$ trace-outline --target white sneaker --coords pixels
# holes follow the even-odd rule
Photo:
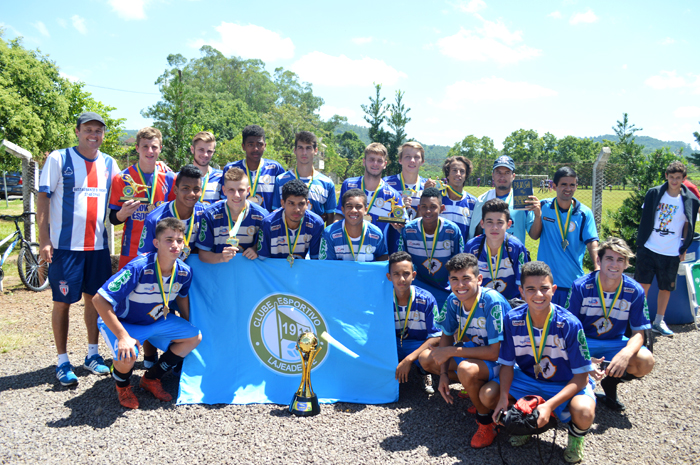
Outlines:
[[[656,333],[660,334],[663,336],[673,336],[674,332],[669,329],[664,320],[663,320],[658,324],[652,324],[652,331]]]
[[[429,373],[422,376],[423,384],[424,391],[429,394],[434,394],[434,391],[432,377]]]

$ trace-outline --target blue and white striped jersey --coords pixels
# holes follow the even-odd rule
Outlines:
[[[464,251],[475,255],[478,260],[479,273],[483,276],[482,286],[495,289],[509,300],[520,297],[520,292],[518,287],[521,283],[520,278],[521,269],[524,264],[530,261],[530,255],[527,249],[515,236],[507,235],[501,248],[501,258],[495,281],[491,275],[488,263],[489,259],[487,247],[485,243],[485,236],[482,234],[468,241],[465,247]],[[491,261],[491,266],[496,267],[497,256],[492,256]]]
[[[393,309],[395,323],[396,335],[399,339],[404,329],[404,323],[406,328],[406,335],[405,339],[423,341],[433,337],[439,337],[441,333],[440,329],[434,324],[434,319],[438,312],[437,304],[431,293],[417,286],[411,286],[414,292],[414,296],[408,321],[406,323],[406,314],[408,306],[398,306],[398,312],[395,303]]]
[[[379,256],[387,255],[386,245],[381,230],[374,225],[367,221],[364,221],[364,241],[362,237],[350,238],[353,249],[351,251],[344,233],[345,223],[345,219],[332,224],[324,229],[321,240],[319,259],[324,260],[337,260],[367,262],[376,261]]]
[[[197,238],[196,245],[200,250],[210,251],[216,253],[220,253],[229,245],[225,242],[229,237],[229,222],[228,213],[226,207],[226,200],[222,200],[213,204],[206,209],[203,216]],[[264,217],[268,215],[268,212],[258,205],[251,202],[247,202],[247,208],[246,215],[243,220],[236,236],[239,241],[239,248],[242,250],[251,247],[256,246],[258,236],[258,232],[262,224]],[[237,218],[233,218],[231,223],[235,224]]]
[[[469,240],[469,228],[472,214],[476,202],[476,198],[467,192],[463,192],[462,200],[454,201],[452,200],[445,194],[442,199],[442,203],[446,209],[440,215],[441,217],[449,220],[458,225],[461,233],[464,240]]]
[[[297,230],[290,230],[288,239],[284,221],[284,209],[280,208],[269,214],[263,221],[259,232],[257,253],[260,257],[279,258],[286,258],[290,252],[290,248],[294,245],[293,252],[295,258],[304,259],[308,253],[311,259],[318,259],[321,237],[325,225],[322,218],[307,209]],[[301,235],[297,241],[297,234]]]
[[[162,220],[167,218],[176,217],[174,209],[175,201],[174,200],[161,205],[151,212],[146,218],[139,243],[138,252],[139,255],[156,251],[156,246],[152,243],[155,238],[155,232],[157,224]],[[204,203],[197,202],[194,207],[193,213],[194,217],[193,229],[191,233],[189,245],[190,249],[193,249],[200,229],[200,225],[206,206]],[[187,238],[190,218],[181,221],[185,227],[185,238]],[[185,259],[182,253],[180,258]]]
[[[330,178],[323,174],[314,170],[313,179],[309,177],[305,178],[298,178],[303,182],[309,186],[309,194],[308,198],[311,204],[311,210],[318,215],[331,214],[335,212],[337,205],[335,190],[335,185]],[[281,207],[282,195],[282,187],[288,182],[296,178],[295,170],[290,170],[278,176],[275,180],[273,203],[273,211]]]
[[[257,171],[251,171],[250,176],[253,181],[251,184],[251,193],[249,199],[256,198],[254,202],[261,206],[268,211],[273,211],[273,200],[275,181],[276,177],[285,172],[281,164],[273,160],[261,158],[258,169],[262,170],[259,178],[258,185],[255,192],[253,192],[253,186],[257,175]],[[247,174],[246,160],[242,159],[225,165],[220,182],[221,186],[220,191],[221,198],[224,199],[223,186],[226,172],[233,167],[237,167],[243,170]]]

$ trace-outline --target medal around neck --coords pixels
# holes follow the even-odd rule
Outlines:
[[[239,243],[239,239],[233,235],[228,235],[230,236],[226,239],[226,243],[234,247],[238,247]]]
[[[289,406],[289,412],[294,415],[299,416],[312,416],[320,413],[320,408],[317,395],[314,392],[311,386],[310,375],[314,359],[321,349],[318,339],[314,333],[310,332],[303,332],[298,339],[296,347],[300,354],[302,367],[302,378],[298,389],[294,395]]]

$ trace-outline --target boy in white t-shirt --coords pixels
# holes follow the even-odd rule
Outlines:
[[[646,194],[637,239],[638,244],[635,278],[642,286],[647,295],[654,277],[656,275],[659,290],[657,304],[657,314],[652,326],[653,331],[665,336],[673,336],[672,332],[663,321],[670,294],[675,288],[678,267],[693,239],[695,223],[700,202],[683,184],[687,174],[686,166],[681,161],[674,161],[668,165],[665,175],[667,182],[662,185],[651,188]]]

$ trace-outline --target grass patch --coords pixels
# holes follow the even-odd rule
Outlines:
[[[39,337],[39,333],[27,333],[19,331],[19,328],[12,328],[20,322],[18,320],[0,319],[0,353],[5,353],[31,344]]]

